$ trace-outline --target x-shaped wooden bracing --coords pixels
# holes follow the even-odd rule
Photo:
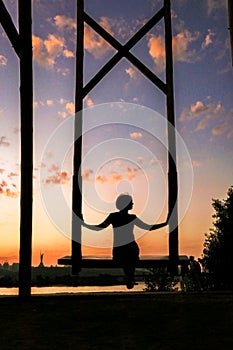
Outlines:
[[[148,33],[148,31],[151,29],[164,17],[164,8],[161,8],[150,20],[129,39],[127,43],[123,45],[118,41],[101,26],[86,13],[84,11],[84,21],[113,47],[117,52],[99,71],[86,85],[83,89],[83,98],[93,89],[112,68],[124,57],[127,59],[139,70],[154,84],[165,94],[167,94],[167,85],[149,69],[137,58],[129,51]]]

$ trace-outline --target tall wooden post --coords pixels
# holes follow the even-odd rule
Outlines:
[[[174,102],[173,74],[172,40],[171,15],[170,0],[165,0],[164,5],[165,35],[166,57],[166,76],[167,94],[166,98],[168,127],[168,189],[169,198],[168,199],[169,213],[172,214],[170,218],[169,233],[169,254],[171,270],[174,274],[177,272],[178,260],[178,208],[177,197],[178,187],[177,178],[176,155],[176,144],[175,125]]]
[[[230,35],[231,54],[232,62],[232,67],[233,65],[233,0],[228,0],[228,19]]]
[[[32,23],[31,14],[31,0],[19,0],[18,3],[19,28],[20,48],[20,80],[21,122],[21,185],[20,216],[20,250],[19,273],[19,297],[24,298],[29,298],[31,293],[31,267],[32,245],[32,210],[33,162],[33,86],[32,63],[32,32],[31,27]]]
[[[76,79],[75,102],[75,116],[74,145],[73,168],[73,182],[72,205],[72,273],[77,274],[80,272],[81,268],[82,251],[81,250],[81,221],[77,219],[82,217],[82,176],[81,172],[82,150],[82,120],[83,98],[83,67],[84,45],[84,21],[83,17],[84,11],[84,0],[77,0],[77,33],[76,56]]]

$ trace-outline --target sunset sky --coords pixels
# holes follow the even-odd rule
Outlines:
[[[212,224],[212,198],[223,199],[233,182],[233,83],[227,9],[227,0],[172,0],[172,13],[175,105],[179,188],[179,254],[201,256],[205,236]],[[167,218],[167,145],[165,96],[143,76],[137,69],[124,59],[95,87],[85,99],[82,173],[83,179],[83,218],[90,223],[98,223],[111,211],[115,210],[114,201],[118,193],[129,192],[134,196],[134,212],[147,223],[161,222]],[[71,190],[75,71],[76,1],[72,0],[33,0],[33,56],[34,78],[34,188],[33,265],[39,265],[40,252],[44,252],[44,261],[46,265],[56,264],[59,257],[70,254],[70,205]],[[17,262],[19,250],[20,148],[19,82],[19,61],[1,26],[0,29],[0,262]],[[85,11],[122,44],[126,43],[135,32],[161,8],[163,2],[159,0],[85,0]],[[164,29],[162,20],[130,51],[164,81]],[[86,84],[106,62],[114,55],[115,51],[86,24],[84,43],[85,50],[84,63],[84,79]],[[142,254],[168,255],[168,238],[167,227],[154,232],[147,233],[135,230]],[[83,234],[83,254],[109,254],[112,240],[111,229],[97,233],[84,229]],[[5,4],[17,28],[17,0],[4,0]]]

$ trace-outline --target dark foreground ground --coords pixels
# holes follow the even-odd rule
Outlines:
[[[44,296],[33,296],[29,302],[20,302],[17,297],[0,297],[0,349],[18,350],[25,349],[60,349],[65,350],[74,349],[81,350],[85,349],[118,350],[124,349],[161,350],[193,350],[210,349],[227,350],[233,349],[233,297],[231,293],[215,293],[183,294],[177,293],[157,294],[137,293],[130,294],[124,293],[104,294],[83,294]]]

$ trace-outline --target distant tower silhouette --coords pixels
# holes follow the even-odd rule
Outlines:
[[[44,253],[41,253],[40,251],[40,263],[38,267],[44,267],[43,261]]]

